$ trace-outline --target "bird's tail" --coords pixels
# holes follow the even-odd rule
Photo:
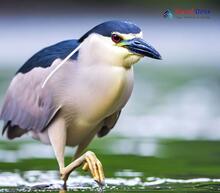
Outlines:
[[[11,126],[10,121],[8,121],[8,122],[4,124],[2,131],[2,135],[4,135],[5,131],[7,134],[7,138],[9,139],[13,139],[17,137],[19,137],[26,133],[27,131],[23,129],[19,128],[21,127],[15,126]]]

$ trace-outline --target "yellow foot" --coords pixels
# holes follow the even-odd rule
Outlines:
[[[94,179],[101,187],[104,186],[105,182],[104,181],[104,174],[101,162],[99,161],[94,153],[90,151],[89,151],[87,152],[72,162],[72,163],[65,167],[60,169],[60,176],[61,178],[64,182],[63,189],[65,190],[67,189],[67,185],[66,183],[69,176],[72,171],[83,164],[83,170],[88,171],[89,169]]]
[[[82,169],[85,171],[91,170],[90,171],[94,179],[99,185],[104,186],[105,184],[105,180],[103,168],[101,163],[93,152],[89,151],[85,153],[85,162]]]

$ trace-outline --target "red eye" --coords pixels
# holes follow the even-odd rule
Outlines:
[[[122,41],[122,39],[119,35],[115,34],[112,34],[111,38],[113,42],[118,43],[121,41]]]

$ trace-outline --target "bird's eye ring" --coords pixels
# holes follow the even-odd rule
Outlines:
[[[119,35],[115,34],[112,34],[111,38],[113,42],[118,43],[122,41],[122,39]]]

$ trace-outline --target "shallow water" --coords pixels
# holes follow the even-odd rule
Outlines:
[[[121,173],[125,172],[122,177],[106,178],[106,184],[103,190],[109,192],[126,191],[137,191],[135,192],[162,190],[169,190],[174,192],[182,190],[194,191],[209,190],[216,191],[220,190],[220,184],[219,186],[220,179],[201,178],[185,179],[160,178],[152,177],[147,177],[144,181],[140,176],[136,176],[136,172],[130,170],[128,171],[124,170],[126,171],[121,171]],[[30,171],[19,174],[7,172],[3,172],[0,176],[0,184],[1,188],[0,192],[9,192],[14,191],[21,192],[39,191],[43,192],[50,191],[58,191],[62,190],[62,181],[57,179],[58,176],[57,171],[50,171],[44,172],[35,170],[37,171]],[[76,172],[74,172],[68,181],[68,188],[67,192],[76,191],[96,191],[100,192],[100,188],[89,176],[81,176]],[[134,175],[136,177],[131,177]]]
[[[220,142],[216,141],[202,141],[160,140],[141,138],[131,138],[107,137],[109,138],[99,140],[97,139],[91,144],[90,149],[94,151],[103,163],[106,177],[106,185],[103,190],[106,192],[152,192],[158,191],[173,192],[178,192],[182,191],[187,192],[216,192],[220,191]],[[0,192],[59,192],[62,187],[62,182],[59,178],[59,174],[57,170],[57,165],[50,147],[40,145],[39,143],[27,140],[28,141],[18,141],[12,142],[4,141],[0,142],[1,149],[10,153],[8,159],[5,153],[5,161],[1,158],[0,169]],[[99,186],[94,182],[89,173],[85,173],[80,169],[76,170],[71,175],[68,181],[68,192],[100,192]],[[146,149],[154,148],[148,156],[137,153],[139,148],[142,148],[143,141],[146,141]],[[121,149],[120,144],[125,148],[124,143],[133,144],[133,149],[125,154],[120,153]],[[70,163],[71,159],[72,149],[68,149],[66,163]],[[108,146],[117,142],[118,148],[113,151]],[[16,158],[12,158],[10,155],[13,152]],[[33,153],[38,154],[32,158]],[[2,156],[3,151],[1,150],[0,155]],[[30,152],[33,146],[34,151]],[[45,151],[41,151],[43,146]],[[16,156],[22,154],[25,156]]]

